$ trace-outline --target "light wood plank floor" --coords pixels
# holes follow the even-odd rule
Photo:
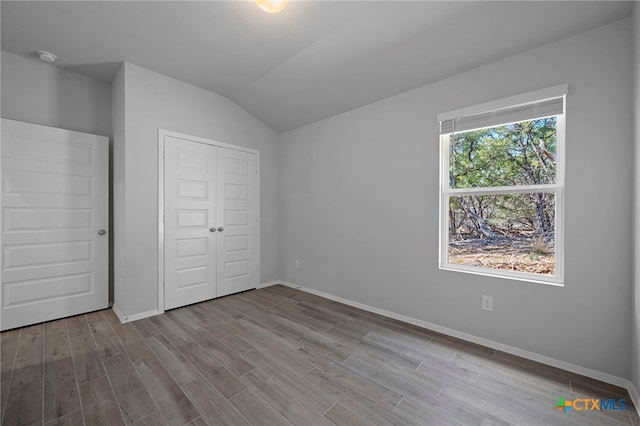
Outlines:
[[[1,396],[3,425],[313,425],[604,425],[640,425],[640,420],[626,391],[620,388],[393,320],[282,286],[273,286],[177,309],[155,317],[121,325],[111,309],[5,332],[1,336]],[[570,411],[565,414],[553,407],[561,395],[567,400],[579,398],[625,398],[628,409],[618,411]]]

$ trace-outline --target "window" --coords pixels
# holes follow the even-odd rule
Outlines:
[[[566,84],[438,115],[440,123],[440,152],[441,158],[440,189],[440,267],[444,269],[560,285],[563,281],[563,200]]]

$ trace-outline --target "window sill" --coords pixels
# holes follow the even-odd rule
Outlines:
[[[547,285],[558,287],[564,287],[563,277],[555,276],[546,276],[519,272],[515,272],[503,270],[497,270],[472,266],[446,263],[440,263],[439,269],[443,270],[490,277],[514,280]]]

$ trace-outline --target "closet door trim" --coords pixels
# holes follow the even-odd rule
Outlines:
[[[158,129],[158,147],[157,151],[158,157],[158,240],[158,312],[162,314],[165,310],[165,291],[164,287],[165,275],[165,232],[164,221],[165,213],[164,209],[165,193],[165,163],[164,153],[165,151],[165,137],[171,137],[218,147],[254,154],[256,155],[257,171],[256,187],[257,207],[257,217],[256,238],[258,263],[257,274],[260,274],[260,193],[260,151],[249,148],[226,143],[167,130],[163,129]]]

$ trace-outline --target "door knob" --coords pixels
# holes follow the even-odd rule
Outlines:
[[[100,235],[101,236],[106,234],[106,231],[104,229],[100,229],[99,231],[98,229],[98,235]]]
[[[223,232],[224,230],[225,229],[221,226],[222,227],[218,227],[217,229],[219,232]]]
[[[212,227],[208,230],[213,233],[214,232],[216,232],[216,227]]]

